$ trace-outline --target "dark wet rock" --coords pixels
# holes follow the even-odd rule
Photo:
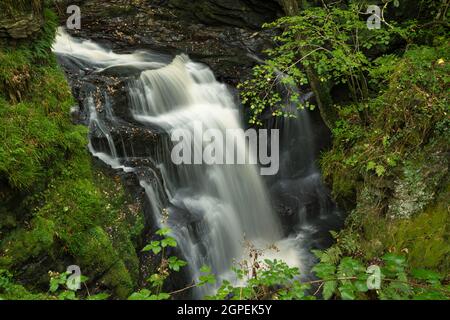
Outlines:
[[[70,1],[81,6],[82,16],[82,30],[71,30],[70,33],[75,36],[93,40],[117,52],[131,52],[137,49],[153,50],[173,55],[181,53],[186,53],[193,59],[204,63],[210,66],[220,80],[234,85],[248,74],[255,61],[252,55],[257,55],[271,45],[270,36],[267,31],[260,31],[261,24],[276,19],[281,13],[280,6],[274,1],[264,1],[264,4],[255,0],[207,0],[199,1],[177,0],[160,1],[154,0],[141,1],[140,6],[128,5],[126,1],[111,0],[107,1],[87,0],[83,1]]]
[[[259,29],[265,22],[273,20],[281,10],[279,4],[275,1],[243,0],[201,0],[197,1],[185,0],[172,0],[167,2],[182,12],[184,12],[184,18],[192,20],[197,20],[207,25],[227,25],[245,28]]]

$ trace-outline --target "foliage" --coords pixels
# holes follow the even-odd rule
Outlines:
[[[440,20],[426,28],[418,19],[404,19],[399,22],[390,21],[380,30],[368,30],[360,14],[362,7],[352,0],[344,7],[343,2],[323,7],[308,7],[297,17],[285,17],[265,27],[279,31],[275,38],[279,46],[269,51],[266,63],[254,68],[253,77],[241,85],[243,102],[252,109],[251,124],[261,125],[266,112],[275,116],[294,117],[296,108],[314,108],[301,98],[301,90],[309,83],[303,67],[312,66],[325,86],[338,85],[347,89],[349,96],[335,105],[340,117],[333,130],[334,148],[324,154],[321,161],[325,179],[332,185],[335,198],[358,204],[350,217],[347,229],[335,235],[338,245],[318,254],[321,261],[314,269],[318,280],[302,281],[298,270],[280,261],[260,260],[261,252],[253,250],[249,259],[234,269],[238,282],[223,281],[218,292],[209,299],[315,299],[321,296],[326,299],[448,299],[448,255],[448,192],[434,205],[429,204],[436,196],[436,189],[446,185],[449,127],[447,94],[449,67],[448,40],[444,33],[445,23]],[[0,49],[0,184],[0,299],[106,299],[110,296],[135,300],[166,300],[199,286],[213,285],[218,281],[207,266],[200,269],[201,276],[188,287],[172,292],[163,292],[170,276],[183,270],[188,263],[170,254],[178,244],[166,227],[157,232],[158,239],[150,243],[141,250],[159,260],[159,265],[140,291],[133,293],[139,274],[139,263],[134,244],[144,227],[138,208],[130,206],[118,179],[114,181],[93,169],[86,148],[86,128],[72,124],[67,115],[73,102],[68,85],[50,50],[57,23],[56,15],[44,9],[45,25],[37,38],[28,43],[23,42]],[[67,273],[52,272],[44,279],[34,279],[37,285],[21,284],[24,276],[13,276],[25,263],[42,261],[41,256],[59,267],[66,261],[75,261],[89,277],[84,279],[85,292],[75,292],[67,287]],[[382,287],[378,290],[369,290],[367,267],[370,263],[379,266],[382,272]],[[4,1],[6,14],[15,14],[15,10],[38,2]],[[440,9],[435,1],[423,1],[437,17]],[[30,271],[34,276],[47,266],[36,263]],[[48,292],[42,294],[42,280],[46,291],[48,279],[51,283]],[[393,220],[406,212],[409,220]],[[388,1],[388,9],[396,3]]]
[[[159,265],[156,269],[158,272],[152,275],[146,280],[148,288],[141,289],[141,290],[132,294],[129,298],[129,300],[165,300],[170,299],[178,294],[194,288],[204,286],[210,284],[214,284],[216,280],[212,274],[210,268],[205,266],[200,269],[201,275],[198,280],[188,287],[169,293],[163,292],[164,284],[168,280],[172,273],[179,273],[183,267],[187,266],[187,262],[184,261],[175,256],[167,256],[168,248],[177,248],[177,240],[170,236],[172,229],[164,227],[155,233],[162,239],[157,241],[153,241],[142,249],[142,252],[147,253],[151,253],[155,255],[159,255],[160,261]]]
[[[277,260],[265,260],[257,263],[251,273],[248,269],[242,268],[237,268],[234,270],[238,279],[246,284],[242,286],[233,286],[230,281],[225,280],[215,295],[207,297],[207,299],[216,300],[313,300],[317,298],[307,293],[307,291],[312,288],[310,283],[303,283],[297,280],[299,276],[299,272],[298,268],[291,268],[284,262]]]
[[[46,300],[50,298],[45,294],[35,294],[30,292],[22,285],[18,284],[14,281],[13,276],[10,272],[4,269],[0,269],[0,300],[12,300],[16,299],[25,300]]]
[[[262,253],[252,249],[249,261],[244,261],[235,271],[238,281],[244,285],[233,286],[229,281],[224,281],[217,293],[207,299],[232,300],[313,300],[318,298],[351,300],[362,299],[398,299],[434,300],[439,299],[446,300],[450,299],[450,287],[442,284],[443,276],[435,272],[422,269],[410,269],[404,256],[389,253],[382,256],[377,265],[367,266],[360,260],[346,255],[333,262],[334,258],[329,256],[329,252],[314,251],[320,261],[313,269],[318,279],[310,281],[303,281],[297,268],[292,268],[282,261],[260,260]],[[374,271],[379,268],[379,277]],[[379,278],[379,285],[376,284]]]
[[[421,269],[415,269],[409,270],[405,257],[389,253],[384,255],[381,259],[378,265],[374,265],[370,268],[366,268],[360,261],[350,257],[343,257],[338,264],[334,264],[327,262],[328,258],[325,253],[319,252],[318,256],[322,261],[313,268],[319,278],[327,281],[322,283],[324,299],[329,299],[333,297],[339,297],[344,300],[369,299],[375,296],[379,299],[386,300],[401,300],[408,299],[423,300],[450,299],[450,292],[449,287],[442,284],[443,276],[435,272]],[[380,283],[377,289],[375,278],[376,274],[370,271],[375,270],[380,267]]]
[[[0,126],[3,130],[0,136],[3,142],[0,148],[0,175],[6,175],[12,188],[27,189],[44,179],[46,175],[55,173],[47,171],[48,163],[55,159],[63,158],[69,152],[74,152],[79,145],[85,141],[86,130],[82,128],[73,126],[67,116],[70,107],[74,102],[63,74],[57,66],[54,58],[49,55],[55,29],[55,22],[52,15],[43,31],[41,37],[29,47],[22,47],[16,50],[0,50],[0,62],[2,66],[0,70]],[[43,58],[46,62],[41,65],[36,63]]]
[[[340,1],[331,4],[305,7],[297,16],[284,17],[263,26],[278,33],[273,38],[278,45],[266,52],[268,58],[261,64],[254,67],[252,77],[239,85],[243,104],[250,108],[250,125],[262,125],[262,120],[268,115],[286,117],[294,117],[296,108],[314,108],[302,99],[302,89],[313,81],[304,68],[311,67],[316,74],[319,82],[324,90],[331,87],[347,88],[348,98],[347,108],[360,117],[362,121],[366,121],[367,101],[379,93],[398,59],[392,48],[411,44],[432,37],[428,42],[442,43],[446,33],[440,23],[431,23],[429,28],[423,29],[420,25],[428,23],[429,12],[418,19],[411,19],[402,21],[390,20],[388,24],[384,17],[387,12],[398,12],[398,1],[387,1],[383,10],[383,27],[379,29],[368,29],[365,12],[368,4],[364,1]]]
[[[450,266],[448,257],[450,252],[449,235],[449,221],[450,217],[448,209],[449,185],[436,199],[435,203],[431,204],[421,213],[411,218],[399,220],[380,216],[378,212],[364,204],[364,214],[360,213],[359,208],[351,213],[347,221],[347,228],[337,233],[333,233],[337,243],[326,251],[328,257],[335,263],[344,256],[355,256],[360,257],[366,261],[371,261],[382,255],[387,250],[393,253],[405,255],[409,266],[413,268],[426,268],[437,271],[443,274],[449,274]]]
[[[302,87],[308,84],[308,78],[302,67],[312,66],[317,74],[319,81],[325,85],[330,82],[347,85],[355,103],[367,100],[369,93],[367,78],[372,62],[367,54],[368,49],[376,48],[383,51],[395,37],[400,33],[400,29],[392,27],[387,29],[373,30],[367,29],[366,21],[359,18],[363,5],[352,3],[348,8],[337,4],[321,7],[311,7],[304,10],[297,16],[282,18],[273,23],[265,24],[266,28],[279,30],[279,34],[273,38],[280,45],[267,51],[269,58],[261,65],[256,66],[253,71],[253,77],[240,85],[243,103],[250,105],[252,112],[250,123],[261,125],[261,117],[266,110],[270,110],[273,116],[293,116],[293,111],[289,106],[293,105],[298,108],[309,107],[300,97],[300,92],[295,88]]]
[[[448,51],[445,45],[436,48],[426,47],[411,47],[400,60],[396,60],[396,66],[390,73],[386,88],[381,95],[367,103],[366,121],[361,121],[357,112],[352,111],[352,107],[343,106],[339,110],[340,118],[333,132],[335,142],[332,150],[322,156],[321,163],[325,179],[332,182],[334,195],[337,199],[348,197],[358,188],[358,183],[369,179],[380,184],[388,179],[397,179],[404,171],[404,179],[413,189],[417,189],[417,181],[409,175],[407,168],[402,170],[410,161],[429,164],[443,161],[439,155],[448,141],[448,96],[445,89],[447,81],[448,67]],[[439,175],[434,174],[435,179],[439,180]],[[418,172],[417,167],[411,172]],[[428,172],[433,167],[428,166]],[[432,176],[429,172],[427,176]]]
[[[439,273],[424,269],[415,269],[410,267],[405,256],[389,253],[385,254],[373,264],[367,267],[361,260],[353,257],[343,256],[337,259],[328,251],[313,251],[319,261],[312,270],[318,279],[307,281],[302,279],[298,268],[289,267],[286,263],[278,260],[261,259],[267,249],[276,249],[272,247],[263,250],[257,249],[250,244],[249,259],[241,261],[233,270],[236,275],[235,284],[228,280],[223,280],[215,294],[205,298],[211,300],[314,300],[318,298],[352,300],[360,299],[403,300],[407,299],[422,300],[450,300],[450,286],[442,283],[446,278]],[[158,271],[147,279],[148,286],[130,295],[128,300],[168,300],[180,293],[196,287],[217,283],[209,267],[203,266],[200,271],[202,275],[197,282],[186,288],[169,293],[163,292],[162,289],[171,272],[179,272],[181,267],[187,266],[185,262],[173,256],[167,258],[164,253],[165,247],[161,246],[162,241],[169,239],[175,248],[177,242],[170,236],[171,230],[166,227],[157,232],[161,237],[160,246],[161,260]],[[76,289],[68,285],[70,272],[61,273],[49,272],[50,282],[48,296],[39,296],[28,293],[24,295],[31,299],[86,300],[104,300],[109,298],[109,294],[102,292],[92,295],[80,295]],[[11,274],[0,269],[0,297],[8,297],[8,292],[19,292],[26,290],[13,283]],[[143,247],[143,252],[152,252],[157,245]],[[79,280],[87,288],[88,277],[81,276]]]
[[[417,13],[407,9],[413,5],[407,1],[385,1],[383,12],[383,27],[379,30],[368,30],[364,13],[367,3],[363,1],[341,1],[314,6],[306,6],[296,17],[285,17],[265,26],[278,32],[274,38],[278,45],[267,52],[268,60],[253,69],[253,77],[240,85],[243,104],[250,107],[250,125],[260,125],[269,116],[294,117],[296,108],[306,107],[300,94],[309,84],[306,67],[313,68],[324,88],[333,88],[340,95],[334,95],[334,107],[338,115],[333,127],[333,148],[321,155],[320,163],[325,180],[332,188],[333,196],[343,208],[351,212],[344,231],[334,234],[337,242],[323,254],[324,261],[315,268],[324,275],[328,272],[336,276],[342,263],[344,269],[347,264],[355,268],[350,274],[360,271],[361,275],[367,269],[360,267],[373,262],[382,266],[387,262],[378,258],[386,251],[406,255],[405,269],[409,285],[399,283],[401,276],[390,274],[383,280],[385,289],[378,292],[359,292],[357,288],[366,290],[355,279],[340,281],[335,278],[320,284],[324,297],[369,299],[376,298],[386,299],[438,297],[441,292],[421,292],[422,282],[414,277],[414,268],[429,268],[447,275],[449,271],[448,260],[448,204],[436,196],[448,186],[448,147],[449,143],[448,92],[448,25],[445,21],[445,4],[422,0]],[[255,287],[245,287],[242,291],[255,298]],[[224,293],[229,293],[236,288],[225,286]],[[448,193],[444,192],[443,199],[448,199]],[[437,199],[437,206],[431,204]]]
[[[24,12],[30,12],[37,13],[41,12],[42,8],[42,0],[3,0],[0,4],[0,16],[4,15],[7,16],[13,16],[18,14],[22,14]]]

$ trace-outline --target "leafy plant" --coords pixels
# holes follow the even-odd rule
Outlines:
[[[159,266],[156,268],[158,272],[151,275],[147,280],[147,282],[150,288],[141,290],[132,294],[129,298],[129,300],[166,300],[172,298],[173,296],[194,288],[204,286],[210,284],[214,284],[216,280],[214,275],[212,275],[210,268],[206,266],[202,267],[200,271],[203,274],[199,277],[198,281],[187,287],[170,293],[163,292],[163,288],[165,283],[170,276],[172,272],[180,272],[183,267],[187,266],[187,262],[180,259],[178,257],[172,256],[167,257],[166,254],[168,248],[177,248],[177,240],[169,235],[173,232],[170,228],[163,228],[155,232],[161,239],[157,241],[153,241],[142,249],[142,252],[149,253],[159,256],[160,260]],[[164,221],[167,221],[168,215],[167,209],[163,213]]]
[[[69,272],[57,273],[53,272],[49,272],[50,277],[50,281],[49,292],[51,296],[59,300],[78,300],[79,298],[77,295],[77,289],[68,285],[68,277],[72,274]],[[104,300],[108,299],[110,295],[106,293],[98,293],[100,294],[92,295],[88,294],[87,300]],[[79,280],[81,284],[85,284],[89,279],[85,276],[81,275]]]
[[[381,257],[379,265],[366,266],[361,260],[345,255],[335,262],[335,258],[331,258],[327,252],[319,251],[314,251],[320,262],[314,266],[313,271],[318,279],[310,281],[302,281],[298,268],[290,268],[286,263],[276,260],[268,260],[260,261],[261,251],[251,251],[250,259],[243,262],[234,270],[237,277],[244,285],[234,286],[228,281],[224,281],[216,294],[206,298],[222,300],[308,300],[322,298],[327,300],[332,299],[354,300],[359,299],[413,299],[422,300],[433,299],[446,300],[450,299],[450,286],[442,284],[444,277],[436,272],[420,269],[410,269],[404,256],[389,253]],[[379,274],[373,273],[372,270],[379,270]],[[379,287],[375,286],[377,282],[373,280],[379,280]]]
[[[324,6],[304,8],[299,15],[291,17],[284,17],[272,23],[266,24],[264,28],[273,29],[279,32],[273,39],[279,44],[274,48],[267,51],[268,58],[263,65],[259,65],[254,68],[252,78],[243,82],[240,86],[243,103],[250,106],[251,112],[250,124],[262,125],[261,116],[268,111],[274,116],[293,117],[292,106],[299,108],[314,108],[305,101],[302,101],[299,89],[310,83],[304,68],[310,65],[317,74],[319,82],[326,86],[331,82],[335,85],[342,84],[347,86],[354,102],[354,106],[362,111],[363,104],[369,97],[368,76],[373,62],[367,53],[371,50],[384,50],[394,38],[403,35],[402,29],[392,26],[378,30],[368,30],[365,20],[361,19],[360,14],[363,10],[363,4],[355,2],[344,7],[340,2]]]

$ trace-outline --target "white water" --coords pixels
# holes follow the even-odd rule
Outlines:
[[[162,221],[161,211],[168,209],[170,216],[168,222],[188,263],[193,279],[198,279],[200,267],[207,264],[220,279],[229,278],[233,261],[245,258],[244,238],[259,248],[276,245],[280,251],[267,253],[270,257],[282,259],[294,266],[300,266],[294,242],[283,238],[280,222],[272,209],[268,193],[255,165],[188,165],[176,166],[171,163],[170,144],[167,140],[158,150],[157,155],[152,159],[163,178],[163,184],[155,180],[141,179],[141,185],[145,190],[153,209],[156,221]],[[53,51],[88,62],[99,69],[122,65],[148,67],[128,88],[134,119],[148,128],[160,127],[169,135],[172,130],[182,128],[193,132],[193,123],[200,121],[205,129],[217,129],[224,133],[226,129],[238,129],[243,127],[237,108],[230,93],[225,85],[217,82],[212,72],[206,66],[192,62],[187,56],[178,56],[168,65],[161,67],[161,63],[148,61],[149,56],[142,53],[121,55],[108,51],[89,41],[78,41],[62,32],[57,38]],[[92,96],[86,102],[90,110],[90,126],[102,132],[108,142],[109,154],[90,145],[91,152],[113,168],[130,172],[134,169],[123,165],[124,159],[117,156],[116,143],[98,116]],[[238,138],[237,153],[249,154],[243,135]],[[194,148],[202,148],[203,137],[194,136]],[[210,290],[197,290],[196,297],[209,293]],[[161,192],[170,200],[168,207]],[[110,109],[109,117],[114,117]],[[186,217],[179,218],[180,214]]]

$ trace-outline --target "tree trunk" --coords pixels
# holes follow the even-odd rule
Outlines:
[[[321,115],[325,123],[330,129],[334,128],[337,119],[337,115],[333,107],[333,102],[331,96],[330,91],[327,85],[321,83],[320,79],[315,71],[312,67],[308,65],[305,69],[311,88],[314,93],[318,107],[321,113]],[[302,0],[298,1],[296,0],[279,0],[285,12],[289,16],[294,16],[299,14]],[[308,50],[307,48],[303,48],[299,51],[302,56],[306,55]],[[300,33],[297,37],[301,38],[302,36]]]
[[[440,20],[444,21],[447,15],[447,12],[450,5],[450,1],[448,0],[442,0],[442,4],[436,17],[436,20]]]

